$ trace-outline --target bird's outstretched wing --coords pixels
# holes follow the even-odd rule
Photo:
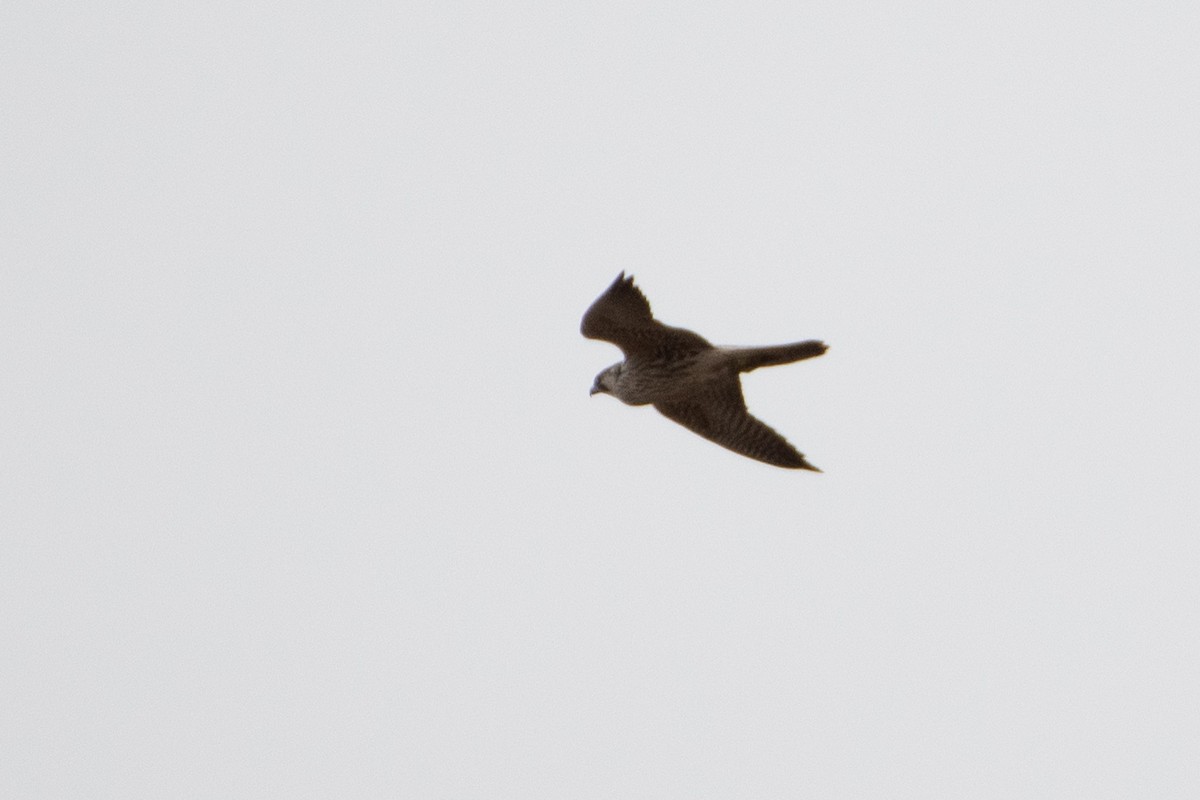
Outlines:
[[[665,416],[705,438],[739,454],[776,466],[794,469],[820,470],[807,462],[802,454],[773,429],[747,412],[741,390],[740,381],[733,379],[712,384],[706,390],[700,391],[691,399],[655,404],[655,408]]]
[[[634,286],[632,276],[626,277],[623,271],[613,283],[591,306],[582,318],[581,331],[585,337],[607,341],[617,345],[627,357],[667,352],[677,355],[692,353],[713,347],[708,341],[691,331],[662,324],[653,318],[649,302],[638,287]]]

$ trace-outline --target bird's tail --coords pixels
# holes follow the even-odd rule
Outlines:
[[[729,348],[739,372],[748,372],[761,367],[786,364],[822,355],[828,348],[824,343],[816,340],[808,340],[801,342],[774,346]]]

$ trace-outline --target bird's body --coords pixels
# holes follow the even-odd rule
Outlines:
[[[717,347],[690,330],[664,325],[653,318],[647,299],[622,272],[610,287],[585,313],[580,327],[584,336],[612,342],[622,349],[626,359],[599,373],[590,393],[607,393],[630,405],[652,405],[666,417],[735,452],[779,467],[817,470],[779,434],[747,412],[741,390],[739,374],[765,366],[789,363],[821,355],[827,348],[823,343],[813,340],[783,345],[759,347]]]

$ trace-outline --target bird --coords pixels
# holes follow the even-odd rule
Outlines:
[[[739,375],[766,366],[787,364],[823,355],[829,347],[822,341],[812,340],[773,346],[751,347],[716,346],[693,331],[664,324],[653,317],[649,301],[624,270],[587,310],[581,321],[581,334],[587,338],[606,341],[620,347],[625,359],[604,369],[596,377],[589,395],[608,394],[631,406],[651,405],[664,416],[707,439],[738,454],[778,467],[821,472],[781,435],[747,411]]]

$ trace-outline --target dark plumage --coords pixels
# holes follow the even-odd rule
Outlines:
[[[738,375],[761,367],[790,363],[824,354],[827,345],[816,340],[766,347],[717,347],[692,331],[663,324],[653,318],[648,300],[623,272],[592,305],[582,318],[581,331],[585,337],[611,342],[620,348],[626,358],[598,374],[590,393],[608,393],[631,405],[653,404],[661,414],[700,435],[735,452],[775,466],[819,471],[777,432],[747,412]]]

